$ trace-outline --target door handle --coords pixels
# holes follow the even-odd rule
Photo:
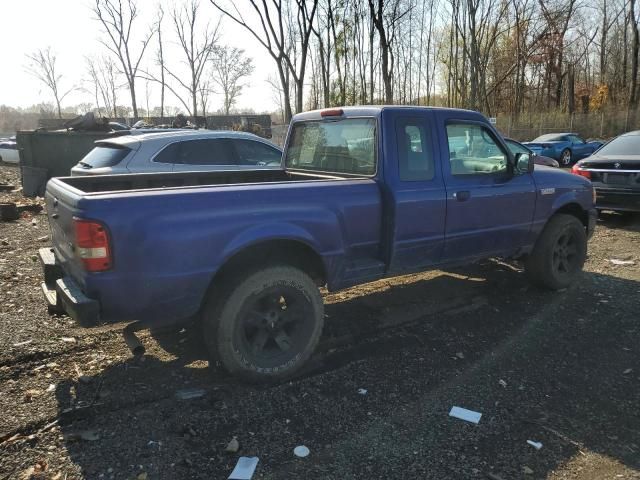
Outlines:
[[[470,197],[470,191],[461,191],[457,192],[454,192],[452,197],[461,202],[463,201],[467,201]]]

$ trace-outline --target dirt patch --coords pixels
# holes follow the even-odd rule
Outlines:
[[[302,376],[286,384],[257,388],[239,384],[214,368],[210,368],[195,325],[141,335],[148,352],[142,359],[132,360],[120,336],[121,325],[92,330],[76,328],[67,316],[49,317],[39,290],[40,266],[32,259],[48,233],[45,215],[36,215],[0,225],[0,283],[0,410],[11,413],[0,416],[0,479],[38,474],[42,478],[129,478],[206,479],[227,477],[241,454],[261,458],[254,478],[364,479],[419,478],[548,478],[553,479],[640,478],[640,418],[637,409],[640,392],[640,335],[638,303],[640,296],[640,221],[607,214],[600,222],[590,246],[586,271],[580,283],[563,292],[551,293],[531,288],[518,268],[490,261],[457,271],[437,271],[385,280],[326,296],[328,320],[319,350]],[[483,413],[478,426],[448,417],[447,413],[454,404]],[[224,448],[234,435],[241,442],[238,454],[227,453]],[[312,453],[303,460],[292,455],[296,445],[306,445]],[[1,167],[0,182],[16,177],[17,170]],[[539,451],[527,444],[527,439],[544,444]],[[180,399],[186,391],[196,398]],[[19,192],[2,197],[19,199]],[[634,263],[617,265],[611,259]]]

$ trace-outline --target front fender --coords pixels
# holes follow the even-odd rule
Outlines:
[[[570,190],[562,193],[554,199],[551,208],[551,215],[555,214],[559,210],[564,207],[572,203],[579,205],[584,210],[583,200],[581,196],[579,191]]]

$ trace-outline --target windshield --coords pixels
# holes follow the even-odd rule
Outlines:
[[[375,160],[375,118],[353,118],[340,120],[303,122],[294,124],[287,151],[285,164],[287,168],[339,173],[367,175],[373,175],[376,169]]]
[[[598,152],[598,155],[640,155],[640,135],[624,135],[616,138],[602,147]]]
[[[552,134],[545,134],[534,139],[533,142],[555,141],[563,141],[564,139],[564,135]]]
[[[126,147],[117,145],[99,145],[89,152],[80,162],[80,166],[87,168],[92,168],[111,167],[116,165],[127,156],[130,151],[130,149]]]

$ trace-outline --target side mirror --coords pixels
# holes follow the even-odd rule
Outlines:
[[[535,164],[534,160],[534,156],[528,153],[515,153],[515,171],[518,173],[532,173],[534,170]]]

